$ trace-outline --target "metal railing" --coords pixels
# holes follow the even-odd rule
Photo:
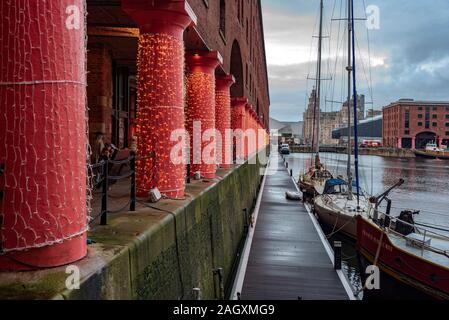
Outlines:
[[[381,215],[386,219],[386,223],[384,223],[384,227],[389,231],[395,235],[406,240],[412,240],[416,243],[420,245],[423,251],[426,249],[434,252],[440,254],[449,258],[449,249],[448,251],[449,243],[449,230],[444,230],[445,233],[433,231],[434,230],[443,230],[439,228],[433,228],[429,226],[424,227],[417,223],[412,224],[401,219],[393,216],[382,213]],[[414,230],[414,233],[422,236],[422,239],[410,239],[406,236],[396,231],[396,226],[401,225],[409,227]],[[433,239],[438,239],[445,242],[448,246],[443,245],[442,247],[438,247],[427,243],[427,240],[431,240]]]
[[[129,211],[133,212],[136,211],[136,156],[134,152],[130,152],[130,156],[128,158],[121,160],[114,160],[104,157],[99,163],[90,166],[89,172],[93,177],[96,176],[99,178],[95,181],[95,188],[101,188],[101,208],[100,213],[94,220],[100,217],[100,225],[107,225],[108,215],[110,213],[117,213],[125,211]],[[129,201],[124,206],[119,209],[114,210],[110,210],[108,201],[110,188],[111,186],[119,181],[125,179],[130,179],[130,194]],[[113,171],[114,166],[119,166],[118,175],[110,175]],[[120,175],[120,173],[127,164],[130,167],[127,173]]]

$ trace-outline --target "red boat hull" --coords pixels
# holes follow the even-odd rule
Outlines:
[[[385,273],[404,284],[424,294],[436,299],[445,299],[449,300],[449,269],[431,262],[404,250],[394,245],[390,240],[387,233],[386,233],[370,221],[359,216],[357,219],[357,250],[365,259],[374,264],[376,254],[379,250],[377,265],[381,271]],[[382,244],[379,243],[382,237]]]

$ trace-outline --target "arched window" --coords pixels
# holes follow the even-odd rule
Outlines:
[[[225,0],[220,0],[220,30],[223,36],[227,35],[226,34],[226,9]]]

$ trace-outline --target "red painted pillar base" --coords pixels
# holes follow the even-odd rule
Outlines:
[[[137,196],[146,198],[150,189],[157,187],[165,197],[178,199],[184,197],[185,191],[185,161],[181,161],[184,146],[183,138],[177,137],[179,140],[173,142],[172,135],[175,131],[183,131],[185,122],[183,89],[184,81],[184,53],[183,32],[190,23],[196,19],[186,1],[154,1],[122,0],[123,10],[129,14],[140,27],[141,35],[139,41],[138,64],[138,114],[136,128],[137,142],[137,156],[141,159],[137,163]],[[173,149],[179,152],[172,153]]]
[[[191,141],[191,174],[194,175],[198,170],[205,179],[215,179],[217,166],[216,159],[215,114],[215,69],[223,60],[217,51],[212,52],[189,52],[186,59],[188,68],[186,85],[187,97],[187,107],[186,111],[187,121],[187,129],[190,135]]]
[[[231,118],[231,107],[230,88],[235,82],[233,75],[220,75],[216,77],[216,110],[215,114],[216,124],[216,128],[221,137],[221,154],[218,154],[217,159],[217,163],[224,169],[230,169],[233,162],[232,145]]]
[[[0,177],[0,189],[4,192],[0,202],[0,270],[27,270],[60,266],[74,262],[84,257],[87,253],[86,234],[87,223],[86,194],[86,118],[85,114],[86,88],[85,55],[84,0],[64,1],[27,1],[9,0],[0,4],[1,27],[0,32],[0,157],[0,163],[5,171]],[[71,19],[66,12],[70,5],[69,12],[80,19]]]

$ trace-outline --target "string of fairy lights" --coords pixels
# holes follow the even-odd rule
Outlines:
[[[221,164],[222,168],[229,168],[232,163],[232,139],[230,138],[231,120],[231,103],[229,86],[231,85],[231,81],[227,86],[223,86],[220,88],[217,87],[216,92],[216,128],[220,135],[222,140],[221,143],[221,154],[219,154],[217,149],[217,164]]]
[[[183,41],[172,36],[163,34],[142,34],[139,41],[138,54],[138,107],[136,132],[138,144],[137,151],[138,160],[136,164],[137,182],[137,196],[147,196],[149,190],[157,186],[164,196],[172,198],[180,198],[184,197],[186,167],[182,164],[176,164],[171,161],[170,154],[177,142],[171,141],[172,131],[184,128],[184,96],[183,92],[184,82],[184,45]]]
[[[215,161],[216,155],[216,146],[213,145],[216,137],[211,137],[212,141],[204,139],[204,133],[215,129],[215,78],[214,73],[208,73],[197,71],[187,73],[186,92],[187,100],[186,107],[186,126],[191,138],[191,170],[192,174],[199,171],[204,178],[215,178],[216,170],[216,165]],[[195,122],[201,125],[201,130],[194,130],[194,126]],[[214,160],[208,162],[206,158]],[[200,146],[196,144],[199,140]]]
[[[85,24],[78,30],[67,30],[64,19],[65,7],[62,3],[49,2],[40,4],[27,3],[19,10],[13,6],[1,5],[2,26],[0,36],[0,132],[0,162],[5,168],[0,187],[4,192],[0,205],[0,212],[2,217],[0,254],[9,257],[20,253],[23,259],[32,249],[43,248],[62,243],[80,236],[87,232],[86,185],[86,79],[85,51],[86,45]],[[85,14],[84,1],[75,1],[81,10]],[[61,263],[70,258],[69,254],[54,263]],[[40,30],[39,35],[29,30]]]

